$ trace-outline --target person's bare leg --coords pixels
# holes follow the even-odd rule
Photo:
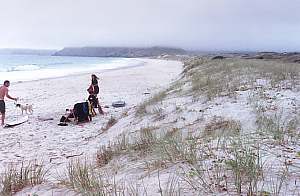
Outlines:
[[[5,118],[5,113],[1,113],[1,124],[3,127]]]
[[[92,107],[92,115],[93,117],[97,115],[96,114],[94,107]]]

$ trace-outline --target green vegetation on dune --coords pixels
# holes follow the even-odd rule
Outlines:
[[[183,74],[186,79],[191,82],[192,86],[191,90],[194,95],[205,94],[209,101],[216,97],[222,95],[234,95],[237,90],[246,90],[249,88],[253,88],[261,85],[256,83],[258,79],[263,79],[272,88],[294,88],[299,81],[300,68],[299,64],[285,63],[273,61],[254,60],[238,59],[208,60],[210,59],[203,57],[186,61],[185,64]]]

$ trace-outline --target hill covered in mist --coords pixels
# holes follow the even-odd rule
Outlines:
[[[57,51],[55,50],[39,49],[0,49],[0,54],[5,55],[51,55],[55,53]]]
[[[118,47],[81,47],[75,48],[77,47],[68,47],[59,51],[54,54],[56,56],[76,56],[97,57],[147,57],[165,55],[183,55],[187,53],[185,50],[179,48],[157,47],[144,48]]]

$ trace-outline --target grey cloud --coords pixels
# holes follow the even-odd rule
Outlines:
[[[211,50],[299,50],[300,46],[300,1],[295,0],[284,1],[280,0],[163,0],[56,0],[0,0],[0,47],[58,48],[66,46],[151,46],[155,45],[184,47],[188,49]]]

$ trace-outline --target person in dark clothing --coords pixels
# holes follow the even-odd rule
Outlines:
[[[93,106],[94,108],[98,108],[98,110],[100,114],[104,114],[104,113],[100,105],[98,97],[97,97],[99,93],[99,89],[98,82],[99,78],[94,74],[91,75],[92,82],[91,80],[91,84],[88,90],[89,94],[90,94],[88,98],[88,99]]]
[[[92,76],[92,83],[91,83],[93,87],[94,94],[96,94],[96,96],[99,92],[98,80],[99,78],[94,74],[92,74],[91,78]]]

